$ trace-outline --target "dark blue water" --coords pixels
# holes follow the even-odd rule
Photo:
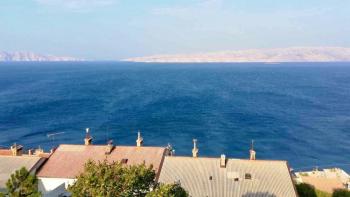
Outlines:
[[[192,138],[198,139],[201,156],[218,156],[223,153],[231,157],[247,158],[250,140],[254,138],[258,159],[279,159],[288,160],[292,167],[299,169],[320,166],[336,165],[345,169],[350,170],[350,64],[342,63],[306,63],[270,65],[260,64],[148,64],[99,62],[101,63],[0,63],[0,145],[8,146],[15,142],[22,144],[27,148],[41,146],[47,149],[60,143],[83,143],[85,128],[90,127],[95,143],[104,144],[109,139],[113,139],[116,144],[134,145],[137,131],[141,129],[146,145],[166,146],[169,141],[173,145],[178,155],[191,155]],[[48,139],[47,133],[65,132]]]

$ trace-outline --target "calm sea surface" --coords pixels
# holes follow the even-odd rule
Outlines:
[[[223,152],[230,157],[247,158],[250,140],[254,139],[258,159],[286,159],[294,169],[309,169],[315,166],[326,167],[335,165],[350,171],[350,63],[290,63],[274,65],[258,64],[158,64],[91,62],[89,63],[0,63],[0,146],[8,146],[16,142],[28,148],[42,147],[48,149],[61,143],[78,143],[82,145],[86,127],[90,128],[96,144],[105,144],[108,139],[113,139],[115,144],[134,145],[137,131],[141,129],[145,145],[156,146],[165,146],[169,143],[173,145],[178,155],[191,155],[192,139],[197,137],[200,155],[219,157]],[[48,137],[52,133],[59,134]]]

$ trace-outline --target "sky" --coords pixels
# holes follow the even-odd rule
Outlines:
[[[163,54],[182,54],[246,49],[277,48],[304,46],[331,46],[350,47],[350,0],[345,0],[0,0],[0,51],[28,51],[43,54],[50,54],[60,56],[69,56],[94,60],[113,60],[143,56]]]

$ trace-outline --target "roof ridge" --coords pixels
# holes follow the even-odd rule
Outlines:
[[[257,160],[253,160],[241,158],[227,158],[227,160],[234,160],[245,161],[262,162],[282,162],[287,163],[287,161],[285,160],[261,160],[263,159]],[[207,156],[201,157],[197,157],[195,158],[191,156],[184,156],[180,155],[182,156],[174,155],[176,156],[165,156],[168,158],[172,158],[170,157],[177,158],[181,158],[198,159],[216,159],[220,160],[220,157],[211,157]]]
[[[93,144],[89,145],[79,144],[61,144],[57,147],[64,146],[79,146],[86,147],[84,146],[95,147],[102,147],[107,146],[107,144],[103,145],[105,144]],[[140,148],[157,148],[164,149],[167,147],[157,146],[144,146],[138,147],[134,145],[113,145],[116,147],[132,147],[137,148],[135,147]]]

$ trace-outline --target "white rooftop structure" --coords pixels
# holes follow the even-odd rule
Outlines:
[[[182,187],[189,192],[190,196],[195,197],[268,197],[297,197],[294,185],[290,173],[289,168],[286,161],[251,160],[235,159],[226,159],[226,165],[222,165],[222,158],[199,158],[187,157],[167,156],[164,161],[159,178],[159,182],[168,183],[180,182]]]

